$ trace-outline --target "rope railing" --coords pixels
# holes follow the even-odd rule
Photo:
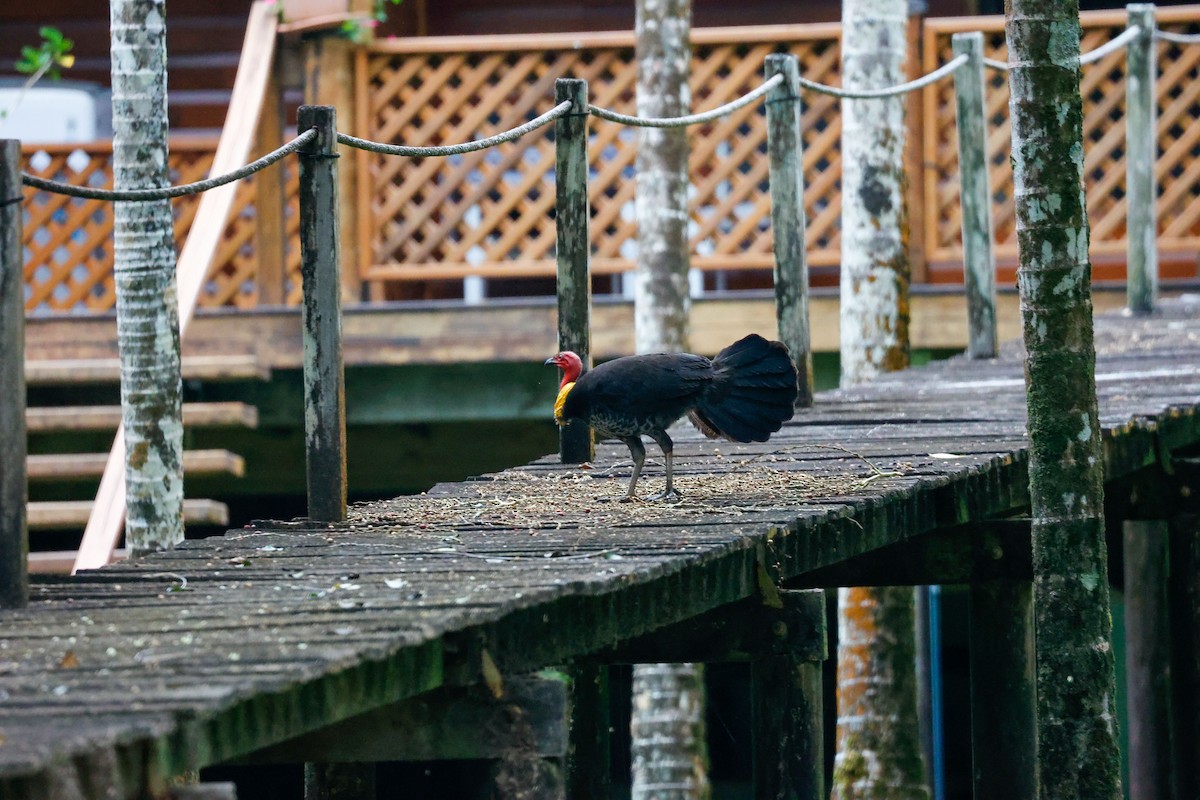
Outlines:
[[[1195,44],[1200,44],[1200,33],[1194,34],[1186,34],[1156,29],[1154,32],[1154,36],[1157,40],[1186,45]]]
[[[1137,25],[1133,25],[1111,40],[1079,56],[1079,62],[1081,66],[1093,63],[1114,52],[1127,46],[1142,34],[1142,28]],[[984,65],[994,70],[1007,72],[1010,68],[1008,63],[996,59],[984,58]],[[1154,37],[1176,42],[1179,34],[1160,35],[1166,33],[1161,31],[1155,31]],[[1190,43],[1200,43],[1200,36],[1196,36]]]
[[[84,199],[141,202],[175,198],[200,193],[245,178],[273,164],[310,143],[318,135],[314,129],[302,132],[294,139],[279,148],[244,166],[223,175],[177,186],[125,190],[103,189],[73,185],[41,178],[22,172],[22,184],[40,190]]]
[[[1131,25],[1118,36],[1088,52],[1080,55],[1079,64],[1084,65],[1094,63],[1109,54],[1127,46],[1132,41],[1142,35],[1142,28],[1137,25]]]
[[[859,90],[828,86],[799,77],[799,83],[801,87],[820,93],[845,99],[877,99],[905,94],[932,84],[951,74],[968,61],[967,55],[959,55],[940,67],[921,77],[908,82],[891,87]]]
[[[352,147],[382,154],[421,158],[428,157],[441,157],[464,154],[492,147],[496,145],[513,141],[568,114],[572,107],[572,102],[564,101],[543,114],[524,124],[487,138],[454,145],[418,147],[381,143],[363,139],[340,133],[337,134],[337,142]]]
[[[636,127],[673,128],[682,127],[709,122],[727,115],[748,105],[766,94],[783,80],[782,75],[775,75],[741,97],[723,105],[705,112],[684,116],[668,118],[646,118],[623,114],[595,106],[589,106],[589,113],[593,116],[609,121]]]

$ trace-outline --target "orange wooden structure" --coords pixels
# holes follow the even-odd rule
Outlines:
[[[504,293],[553,294],[553,148],[548,132],[536,132],[513,145],[450,159],[410,160],[354,152],[357,191],[342,201],[357,206],[355,290],[351,303],[461,296],[463,277],[489,278]],[[621,32],[490,37],[425,37],[379,41],[358,51],[353,125],[357,136],[409,144],[451,143],[490,135],[549,109],[556,77],[586,77],[594,104],[628,112],[633,108],[633,34]],[[691,131],[693,190],[691,198],[693,266],[737,287],[741,272],[756,286],[770,273],[771,253],[763,116],[752,107]],[[33,315],[111,310],[111,210],[104,203],[35,194],[28,207],[27,308]],[[1163,43],[1159,45],[1160,245],[1165,277],[1195,277],[1200,244],[1200,126],[1191,124],[1200,114],[1200,49]],[[765,54],[785,50],[798,55],[805,78],[838,84],[839,25],[827,24],[694,30],[693,97],[697,110],[721,104],[759,84]],[[1096,277],[1119,280],[1124,269],[1123,50],[1084,68],[1086,163]],[[945,81],[925,90],[915,129],[922,132],[922,161],[910,167],[922,190],[913,194],[927,261],[914,272],[934,283],[957,283],[961,276],[952,82]],[[286,268],[259,276],[261,242],[279,239],[256,233],[258,177],[242,182],[199,305],[253,308],[261,302],[298,302],[293,169],[285,196],[292,210],[272,214],[284,224]],[[594,119],[590,144],[593,268],[598,276],[632,269],[635,131]],[[808,251],[815,283],[835,284],[838,255],[840,106],[831,97],[805,92],[803,115]],[[989,94],[997,249],[1003,281],[1011,283],[1016,253],[1008,159],[1007,92],[1003,73],[991,72]],[[103,186],[111,181],[108,144],[26,148],[27,169],[44,177]],[[926,19],[921,39],[925,72],[949,59],[950,35],[959,30],[985,30],[992,56],[1004,57],[1001,17]],[[216,142],[182,140],[173,145],[172,161],[179,182],[205,174]],[[1083,14],[1085,50],[1109,40],[1126,25],[1123,11]],[[1159,27],[1188,32],[1200,26],[1200,5],[1159,9]],[[177,234],[181,241],[191,222],[195,200],[177,201]]]

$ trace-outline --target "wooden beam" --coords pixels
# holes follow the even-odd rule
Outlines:
[[[28,503],[29,526],[30,530],[41,530],[78,528],[86,524],[92,510],[92,501],[37,501]],[[203,499],[184,499],[184,518],[186,523],[221,526],[229,524],[228,507],[224,504],[213,500]]]
[[[505,680],[506,697],[498,701],[485,686],[445,687],[355,717],[250,754],[236,763],[263,764],[308,761],[356,763],[382,761],[424,761],[498,758],[512,745],[504,732],[512,732],[519,723],[512,709],[517,708],[531,727],[534,750],[539,756],[558,757],[567,754],[567,688],[563,679],[516,675]]]
[[[74,407],[61,406],[53,407],[30,408],[25,411],[29,433],[72,432],[117,429],[121,420],[121,406],[84,406]],[[186,427],[257,427],[258,413],[256,407],[241,402],[230,401],[209,403],[183,403],[183,420]]]
[[[27,447],[25,375],[21,367],[25,358],[25,331],[22,229],[22,189],[20,173],[20,143],[16,140],[0,140],[0,399],[0,475],[0,608],[24,607],[28,600],[28,579],[26,568],[28,545],[25,505],[27,497],[27,483],[25,457]]]
[[[117,383],[120,379],[120,363],[118,359],[96,358],[75,358],[53,359],[42,358],[25,362],[26,381],[30,385],[63,385],[87,383]],[[270,380],[271,369],[254,355],[230,354],[226,355],[216,354],[184,357],[181,366],[184,380],[213,381]]]
[[[27,456],[27,469],[29,480],[56,481],[71,479],[101,478],[108,455],[103,453],[82,454],[36,454]],[[241,478],[245,473],[245,461],[243,457],[224,449],[209,449],[183,452],[183,463],[185,474],[190,476],[225,474]]]
[[[64,550],[60,551],[40,551],[30,553],[28,562],[30,574],[57,574],[66,575],[71,573],[77,554],[76,550]],[[112,561],[118,561],[126,559],[128,555],[126,550],[122,548],[113,551]]]

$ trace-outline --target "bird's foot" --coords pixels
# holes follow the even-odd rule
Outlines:
[[[652,495],[645,498],[647,501],[660,502],[678,502],[683,499],[682,494],[673,488],[671,490]]]

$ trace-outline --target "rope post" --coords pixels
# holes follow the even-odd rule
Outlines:
[[[299,152],[299,201],[302,287],[303,357],[308,515],[311,522],[342,522],[347,518],[345,393],[341,329],[339,218],[335,112],[332,106],[300,106],[297,125],[301,131],[316,128],[319,136]]]
[[[967,56],[967,60],[954,73],[962,211],[962,230],[965,290],[967,299],[969,333],[967,353],[971,359],[992,358],[996,356],[998,345],[996,318],[996,278],[991,211],[991,190],[986,151],[983,40],[981,32],[955,33],[952,38],[953,53]]]
[[[588,84],[582,79],[557,79],[555,90],[555,103],[572,102],[571,112],[555,120],[556,236],[558,326],[559,349],[573,351],[579,355],[586,369],[591,363],[590,340],[591,286],[588,265],[590,253],[589,225],[587,142],[588,120]],[[562,463],[579,463],[592,460],[594,450],[591,429],[580,421],[575,421],[560,429],[560,453]]]
[[[813,366],[809,325],[808,270],[805,249],[806,224],[803,201],[804,185],[802,170],[803,146],[799,123],[800,109],[797,58],[786,54],[770,54],[765,59],[765,79],[781,74],[784,78],[769,91],[766,102],[771,213],[775,257],[774,280],[779,338],[789,349],[798,374],[799,392],[796,401],[796,408],[809,407],[813,401]]]
[[[1152,313],[1156,300],[1158,279],[1156,193],[1155,167],[1157,152],[1155,93],[1156,64],[1154,40],[1155,8],[1153,4],[1131,4],[1127,6],[1128,27],[1140,27],[1140,34],[1127,45],[1126,116],[1127,304],[1130,311],[1137,314]]]
[[[24,284],[21,199],[23,190],[20,168],[20,142],[16,140],[0,140],[0,399],[0,487],[0,608],[22,608],[28,603],[28,557],[26,452],[27,446],[25,415],[26,411],[24,304]]]

